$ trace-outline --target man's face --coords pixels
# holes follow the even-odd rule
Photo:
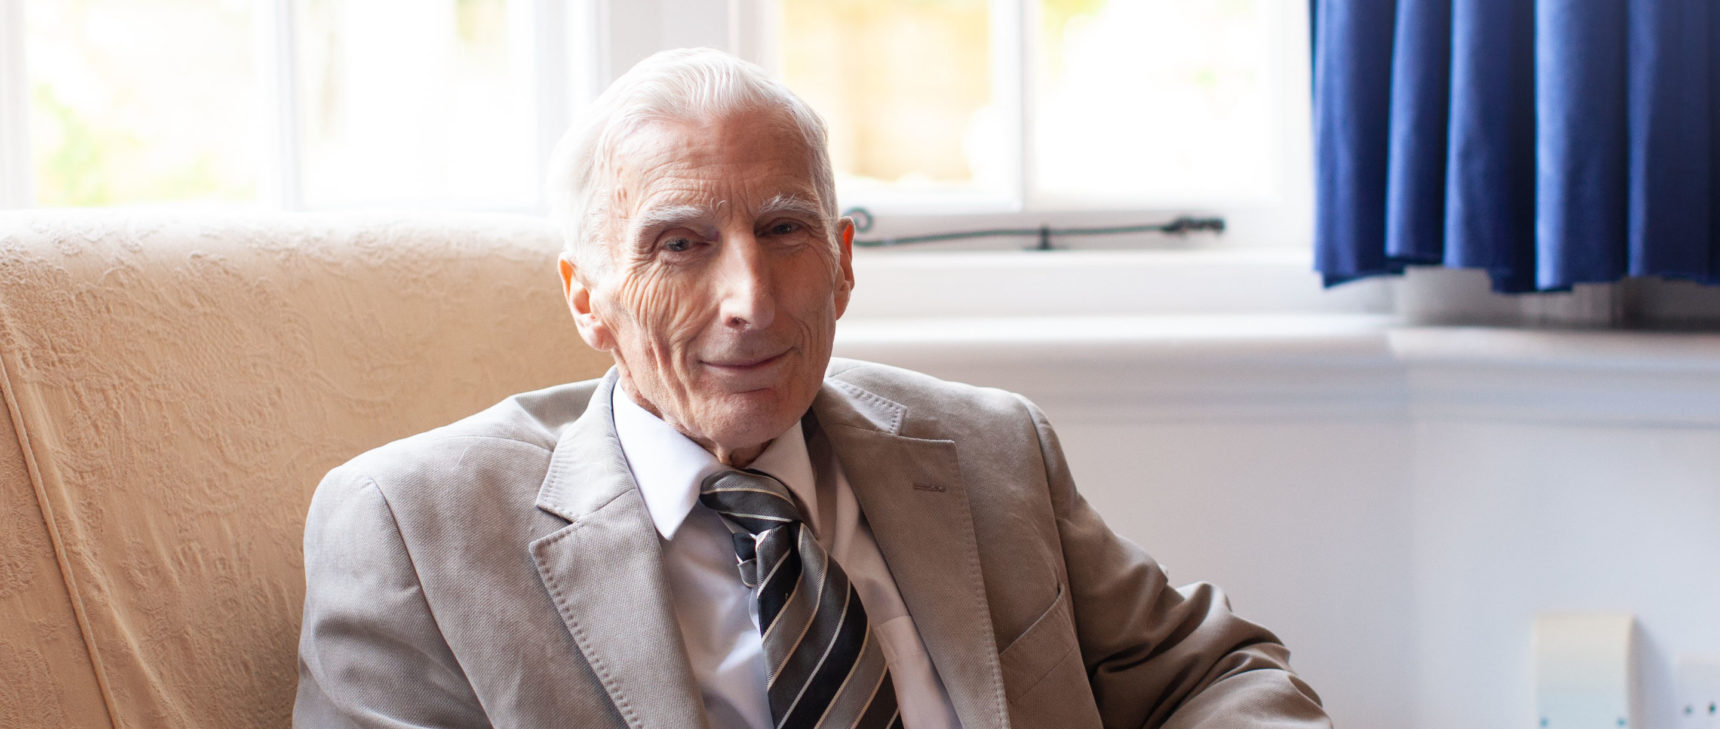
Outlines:
[[[623,388],[640,404],[728,463],[742,466],[805,413],[819,389],[831,350],[836,320],[844,311],[853,281],[850,263],[851,223],[841,220],[835,249],[810,172],[808,149],[783,113],[759,110],[712,121],[649,124],[629,136],[616,151],[608,233],[609,269],[594,280],[564,261],[562,268],[570,305],[586,343],[614,355]]]

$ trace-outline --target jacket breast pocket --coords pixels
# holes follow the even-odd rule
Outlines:
[[[1001,651],[999,655],[1012,726],[1021,729],[1036,727],[1057,727],[1061,729],[1101,726],[1101,721],[1081,657],[1067,588],[1060,584],[1056,599],[1031,625]]]
[[[1000,651],[999,656],[1006,695],[1011,702],[1030,693],[1059,663],[1073,655],[1078,656],[1077,645],[1067,588],[1059,583],[1056,596],[1049,607],[1019,635]]]

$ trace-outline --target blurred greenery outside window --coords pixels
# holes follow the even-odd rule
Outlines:
[[[1042,0],[1021,4],[991,0],[782,0],[783,28],[775,62],[787,83],[819,110],[831,127],[831,148],[845,199],[900,201],[931,196],[992,200],[1027,209],[1105,206],[1142,209],[1209,207],[1269,201],[1281,194],[1284,162],[1275,147],[1289,115],[1277,98],[1284,20],[1307,10],[1281,0]]]
[[[255,0],[23,0],[30,181],[35,206],[98,206],[122,204],[297,205],[321,208],[371,204],[439,204],[487,208],[532,208],[538,189],[529,6],[524,0],[293,0],[289,33],[277,26],[276,3]],[[278,83],[275,43],[291,38],[291,92]]]
[[[190,0],[33,0],[25,5],[30,158],[36,206],[96,206],[127,202],[183,201],[248,202],[258,198],[262,159],[267,151],[262,107],[255,80],[252,2],[194,2]]]
[[[328,208],[373,205],[539,210],[542,100],[535,68],[533,0],[10,0],[23,6],[29,160],[33,205],[198,204]],[[773,33],[760,60],[826,117],[843,200],[871,204],[908,201],[933,210],[978,201],[1013,210],[1097,207],[1128,209],[1214,208],[1281,197],[1285,170],[1275,146],[1285,111],[1274,103],[1276,23],[1305,7],[1276,0],[737,0],[764,3]],[[597,44],[567,39],[569,63],[594,64]],[[676,3],[701,0],[661,0],[659,12],[672,15]],[[290,74],[274,66],[279,58],[291,59]]]
[[[757,57],[826,118],[842,208],[865,207],[879,226],[864,237],[877,241],[902,236],[1003,229],[1030,231],[1028,236],[993,236],[925,245],[916,249],[954,250],[1028,247],[1041,228],[1129,227],[1191,215],[1225,220],[1223,239],[1207,234],[1184,238],[1146,233],[1053,240],[1053,246],[1088,248],[1242,248],[1305,251],[1312,236],[1311,137],[1309,99],[1308,3],[1299,0],[761,0],[778,11]]]

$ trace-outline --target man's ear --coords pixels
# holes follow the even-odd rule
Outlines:
[[[559,270],[564,286],[564,296],[581,337],[589,347],[600,351],[612,351],[614,341],[610,330],[593,309],[591,291],[576,263],[565,256],[559,260]]]
[[[855,228],[852,218],[844,216],[837,221],[837,234],[840,274],[835,295],[836,317],[840,318],[846,310],[855,282],[852,266],[852,245]]]

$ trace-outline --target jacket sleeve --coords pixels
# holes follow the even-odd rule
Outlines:
[[[486,727],[490,725],[453,654],[446,645],[421,588],[412,561],[385,496],[374,481],[340,467],[329,474],[319,487],[308,514],[305,535],[306,596],[299,647],[299,681],[293,721],[295,727],[311,728],[350,727],[426,728]]]
[[[1055,432],[1037,407],[1023,399],[1037,429],[1066,565],[1074,619],[1081,653],[1105,727],[1149,727],[1169,729],[1331,729],[1314,690],[1289,670],[1289,652],[1270,631],[1233,615],[1223,594],[1213,585],[1199,583],[1173,590],[1160,566],[1138,547],[1113,533],[1075,488]]]

